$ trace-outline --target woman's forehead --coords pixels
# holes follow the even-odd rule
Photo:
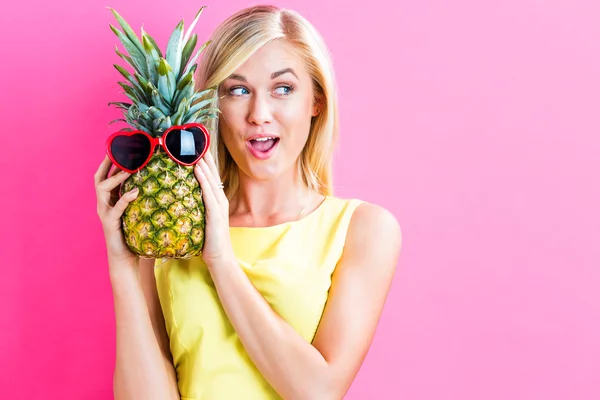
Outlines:
[[[238,80],[261,79],[275,79],[281,76],[293,76],[297,79],[302,79],[302,75],[306,74],[306,67],[303,59],[295,50],[292,45],[284,41],[274,41],[264,46],[251,55],[248,60],[237,69],[229,78]]]

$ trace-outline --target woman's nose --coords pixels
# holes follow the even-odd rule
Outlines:
[[[272,118],[272,114],[271,105],[270,106],[268,95],[257,94],[251,99],[251,103],[248,118],[249,122],[253,124],[260,125],[271,122]]]

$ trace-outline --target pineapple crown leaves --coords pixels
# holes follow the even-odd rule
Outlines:
[[[204,5],[197,13],[192,23],[184,34],[184,20],[180,21],[170,35],[164,55],[152,37],[141,28],[141,37],[137,36],[129,24],[114,9],[107,7],[114,15],[122,31],[112,25],[110,27],[129,54],[122,54],[115,46],[115,53],[133,69],[133,74],[117,64],[113,65],[126,80],[118,83],[133,103],[115,102],[108,103],[122,110],[125,118],[112,121],[125,121],[135,128],[143,130],[156,137],[170,126],[191,122],[200,122],[210,118],[216,118],[219,112],[218,108],[211,108],[216,88],[212,88],[199,92],[195,92],[193,75],[197,68],[196,61],[199,55],[210,42],[204,43],[192,57],[198,41],[198,34],[192,33],[205,7]],[[121,130],[130,130],[128,127]]]

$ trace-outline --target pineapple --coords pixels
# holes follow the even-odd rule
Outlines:
[[[121,66],[113,65],[127,81],[118,83],[132,103],[118,102],[108,103],[122,110],[125,119],[118,119],[110,123],[118,121],[126,122],[132,128],[124,128],[120,131],[142,130],[154,137],[159,137],[170,126],[194,122],[205,123],[208,119],[217,117],[218,110],[212,107],[215,100],[216,87],[198,92],[194,89],[194,73],[197,67],[196,58],[209,42],[201,46],[194,56],[190,58],[198,39],[196,34],[190,35],[205,6],[201,8],[184,36],[182,19],[171,34],[164,57],[156,43],[141,27],[141,41],[125,20],[113,8],[109,7],[123,31],[110,27],[130,55],[122,54],[116,47],[115,52],[133,69],[133,75]],[[138,187],[139,193],[136,199],[129,204],[122,217],[122,224],[125,240],[132,252],[145,258],[189,258],[201,254],[204,242],[205,224],[205,212],[201,189],[193,173],[193,167],[182,166],[171,159],[158,145],[156,150],[147,166],[127,179],[121,186],[121,194]]]

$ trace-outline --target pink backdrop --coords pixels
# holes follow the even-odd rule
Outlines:
[[[497,2],[475,0],[369,1],[290,0],[278,3],[299,10],[321,30],[333,53],[341,90],[342,142],[336,161],[338,195],[362,198],[386,206],[397,216],[403,229],[404,245],[398,271],[375,341],[347,399],[475,400],[536,399],[600,399],[600,190],[597,179],[600,168],[600,4],[595,0],[508,0]],[[180,1],[57,1],[12,2],[0,15],[3,40],[0,107],[3,125],[1,218],[2,274],[0,278],[0,399],[110,399],[115,346],[112,302],[101,229],[97,218],[92,176],[102,158],[105,138],[115,128],[106,125],[119,114],[106,103],[120,99],[115,63],[122,63],[113,50],[118,41],[107,25],[115,22],[105,5],[115,7],[138,31],[141,24],[162,46],[181,17],[189,24],[201,2]],[[206,1],[209,6],[196,29],[202,41],[226,15],[250,3],[238,1]]]

